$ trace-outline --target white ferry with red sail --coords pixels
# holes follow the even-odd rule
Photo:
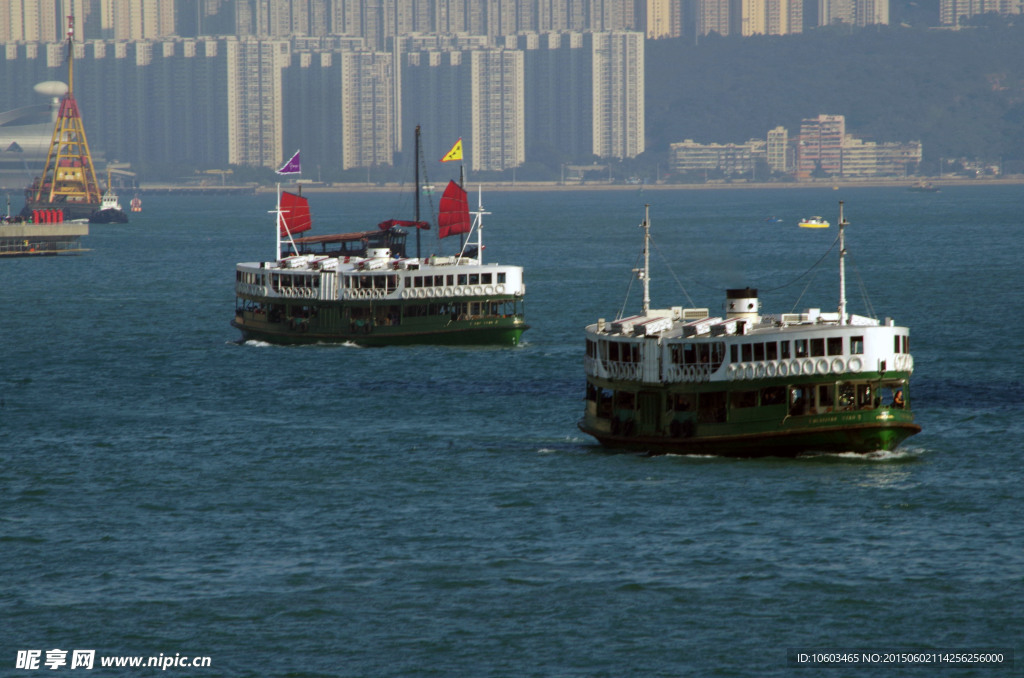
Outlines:
[[[307,197],[281,190],[277,208],[278,246],[276,259],[236,264],[236,310],[232,325],[241,331],[244,339],[283,344],[349,342],[366,346],[417,344],[518,345],[525,330],[523,267],[484,262],[482,237],[484,209],[479,198],[476,211],[469,211],[467,191],[452,180],[441,197],[438,221],[440,238],[465,234],[466,240],[459,252],[446,256],[409,256],[405,248],[409,230],[429,230],[430,224],[419,219],[382,221],[376,229],[346,234],[294,237],[313,228]]]

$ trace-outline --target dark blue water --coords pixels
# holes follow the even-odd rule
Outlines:
[[[1021,650],[1024,561],[1022,467],[1024,368],[1020,304],[1024,187],[977,187],[920,195],[901,189],[494,193],[485,196],[487,259],[526,266],[529,330],[517,349],[297,347],[240,344],[232,327],[234,263],[272,257],[271,197],[148,197],[130,225],[92,226],[85,256],[0,261],[0,676],[67,672],[15,669],[18,650],[95,649],[98,656],[209,656],[208,669],[169,668],[167,674],[206,676],[784,676],[822,672],[787,665],[790,648]],[[922,432],[893,454],[753,460],[608,455],[574,428],[583,405],[582,326],[621,309],[639,248],[644,202],[651,203],[655,306],[707,306],[718,313],[727,286],[758,286],[766,313],[837,305],[835,250],[816,273],[807,273],[833,243],[837,232],[797,229],[798,218],[819,213],[836,222],[839,200],[845,200],[850,258],[850,311],[865,313],[861,282],[874,312],[910,326],[916,369],[912,393]],[[365,229],[403,209],[398,195],[314,195],[315,233]],[[1012,675],[1015,669],[860,666],[829,670],[827,675]],[[158,669],[99,669],[86,675],[153,675]],[[636,284],[627,311],[640,308]]]

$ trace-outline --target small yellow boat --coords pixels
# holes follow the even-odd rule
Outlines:
[[[819,216],[814,216],[812,217],[803,219],[799,222],[799,226],[805,228],[828,228],[830,225],[828,221]]]

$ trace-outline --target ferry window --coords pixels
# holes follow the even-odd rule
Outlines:
[[[854,385],[847,382],[839,384],[837,388],[838,396],[838,409],[843,410],[851,410],[854,408],[855,400],[855,392]]]
[[[481,284],[492,284],[492,273],[485,273],[481,275]]]
[[[850,339],[850,354],[864,354],[864,341],[863,336],[852,336]]]
[[[447,275],[446,282],[447,285],[450,286],[454,284],[454,276],[452,275]]]
[[[830,356],[843,354],[843,337],[829,337],[827,341],[827,347],[828,355]]]
[[[781,386],[776,386],[774,387],[769,387],[761,390],[761,404],[765,406],[772,405],[785,404],[785,388]]]
[[[434,285],[439,287],[444,285],[444,276],[440,275],[434,277]]]
[[[795,358],[803,358],[807,357],[808,353],[808,341],[805,339],[799,339],[795,341]]]
[[[730,347],[730,362],[735,363],[739,362],[738,345],[732,344]]]
[[[778,344],[775,342],[769,342],[765,345],[766,347],[766,360],[778,360]]]
[[[857,407],[863,409],[870,409],[874,404],[872,400],[872,393],[870,384],[858,384],[856,388],[857,396]]]
[[[909,347],[909,336],[905,335],[903,337],[903,351],[904,353],[908,353],[910,352]]]
[[[712,369],[716,369],[721,366],[722,362],[724,361],[725,351],[725,346],[724,342],[717,342],[712,345]]]
[[[704,423],[713,423],[726,421],[726,392],[709,392],[700,394],[698,402],[698,421]]]
[[[753,345],[754,355],[753,359],[756,361],[763,361],[765,358],[765,347],[763,343],[757,343]]]
[[[475,285],[480,284],[479,278],[479,274],[470,274],[469,277],[469,284],[471,285]]]
[[[818,404],[819,408],[829,408],[833,405],[832,390],[832,385],[823,385],[818,385]]]
[[[504,272],[498,272],[497,275],[497,283],[500,284],[504,284],[506,281],[506,273]]]
[[[619,361],[619,344],[614,342],[608,342],[608,360],[615,362]]]
[[[614,405],[615,409],[619,409],[634,410],[634,400],[635,394],[627,391],[616,391],[614,395]]]
[[[789,403],[790,407],[789,412],[793,416],[806,414],[810,412],[813,390],[813,385],[798,385],[790,388]]]
[[[742,358],[745,362],[753,360],[753,349],[751,344],[742,344]]]
[[[811,339],[810,342],[811,356],[816,357],[825,356],[825,344],[824,339]]]
[[[733,409],[744,408],[748,408],[757,406],[757,391],[735,391],[730,394],[730,405]]]
[[[672,398],[672,406],[674,411],[679,412],[685,412],[692,411],[693,407],[693,404],[689,395],[683,394],[675,394]]]
[[[586,342],[586,356],[590,358],[596,357],[596,347],[594,342],[588,339]]]
[[[463,285],[467,284],[467,275],[465,274],[459,274],[458,277],[458,283],[459,285]]]
[[[683,345],[683,364],[692,364],[696,363],[696,352],[694,344],[687,343]]]
[[[414,277],[414,287],[417,288],[421,288],[422,286],[422,278],[421,276],[418,276]]]
[[[781,359],[790,359],[791,357],[790,343],[788,340],[780,343],[781,350],[780,355]]]

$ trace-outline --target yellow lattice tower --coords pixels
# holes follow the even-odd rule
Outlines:
[[[56,204],[64,203],[81,204],[100,203],[101,195],[78,106],[73,94],[73,16],[69,16],[68,42],[68,91],[61,101],[44,169],[31,190],[32,202]]]

